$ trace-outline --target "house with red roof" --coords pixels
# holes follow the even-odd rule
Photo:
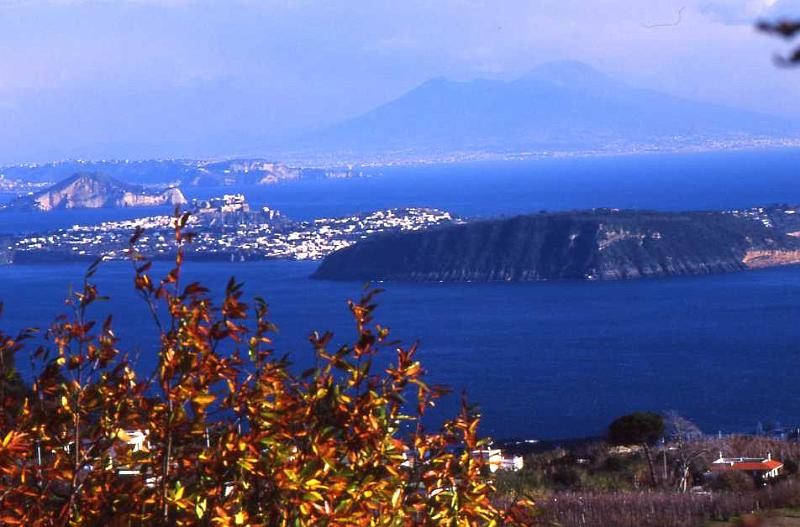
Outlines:
[[[712,463],[709,470],[712,474],[720,474],[730,472],[744,472],[756,477],[760,477],[764,479],[769,479],[779,476],[780,472],[783,467],[783,463],[777,460],[772,459],[771,453],[765,458],[723,457],[721,452],[720,457]]]

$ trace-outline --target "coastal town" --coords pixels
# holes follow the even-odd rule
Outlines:
[[[306,221],[292,221],[269,207],[253,210],[242,194],[229,194],[219,198],[195,201],[190,208],[188,227],[194,234],[194,241],[187,249],[187,254],[194,258],[239,261],[271,259],[316,260],[369,236],[385,232],[413,231],[462,221],[446,211],[428,208],[405,208],[382,210],[341,217],[323,218]],[[104,222],[91,225],[76,225],[50,232],[25,235],[10,240],[4,248],[9,254],[8,263],[34,262],[55,257],[62,259],[85,259],[102,257],[109,260],[125,259],[131,234],[139,227],[145,231],[138,242],[141,250],[157,258],[171,255],[175,249],[171,236],[174,216],[164,214],[126,220]]]

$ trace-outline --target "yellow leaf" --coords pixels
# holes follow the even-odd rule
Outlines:
[[[206,406],[210,404],[215,400],[216,396],[209,394],[204,394],[196,396],[192,400],[197,404],[201,406]]]
[[[402,494],[402,490],[401,488],[397,488],[392,497],[391,501],[393,508],[397,508],[401,498]]]
[[[205,498],[204,498],[196,504],[195,511],[196,514],[199,519],[202,519],[207,509],[207,502]]]
[[[246,515],[243,511],[239,511],[241,512],[236,513],[234,519],[235,524],[238,525],[243,525],[246,519]]]

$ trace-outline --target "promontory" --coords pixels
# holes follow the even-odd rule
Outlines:
[[[561,279],[606,280],[661,276],[694,275],[736,271],[752,268],[800,263],[800,207],[776,206],[741,210],[681,212],[663,212],[605,209],[524,215],[503,219],[476,221],[419,231],[385,234],[368,238],[328,255],[314,274],[313,278],[341,280],[463,281],[527,281]]]

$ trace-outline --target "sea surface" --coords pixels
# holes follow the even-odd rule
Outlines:
[[[418,339],[431,382],[448,384],[455,392],[437,409],[437,417],[455,413],[462,391],[483,410],[482,432],[497,438],[563,438],[601,434],[613,417],[636,410],[677,411],[710,433],[754,430],[759,422],[800,426],[800,267],[712,276],[598,283],[564,282],[506,284],[437,284],[384,283],[377,320],[391,328],[394,336],[408,343]],[[376,169],[373,178],[303,182],[244,190],[251,202],[276,208],[297,219],[340,215],[392,206],[437,206],[472,218],[598,206],[678,210],[742,207],[781,202],[800,203],[800,151],[772,151],[638,156]],[[299,369],[312,361],[307,336],[313,330],[333,330],[337,344],[354,337],[345,301],[359,296],[364,284],[308,280],[317,263],[273,261],[240,263],[188,262],[188,279],[198,280],[221,292],[231,274],[244,282],[248,296],[265,296],[280,330],[275,347],[290,354]],[[0,267],[0,299],[6,304],[0,327],[7,331],[43,324],[66,309],[63,302],[70,284],[80,284],[84,266],[79,264]],[[95,278],[110,301],[97,306],[98,318],[111,311],[123,348],[137,358],[138,369],[146,372],[154,363],[154,343],[144,336],[151,323],[146,308],[133,295],[130,264],[116,262],[104,264]],[[87,214],[65,213],[57,216],[39,215],[24,222],[25,214],[0,218],[2,233],[28,226],[85,223]],[[221,189],[204,189],[196,195],[220,193]],[[132,212],[114,211],[105,218]]]

